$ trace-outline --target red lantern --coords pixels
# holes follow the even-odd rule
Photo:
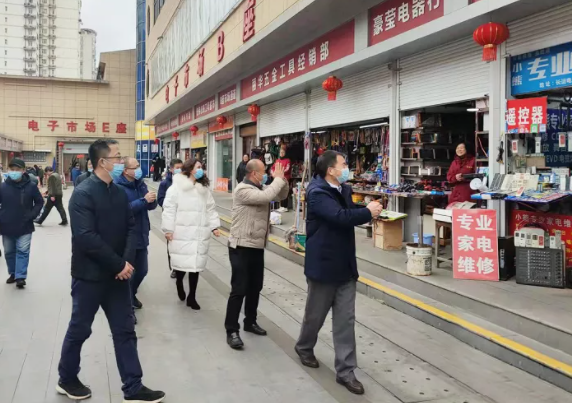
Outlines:
[[[474,41],[484,47],[482,60],[486,62],[497,61],[497,46],[506,41],[509,37],[509,30],[506,25],[498,23],[489,22],[489,23],[482,25],[475,30],[473,34]]]
[[[226,116],[218,116],[216,120],[218,123],[220,127],[222,127],[227,123],[227,119]]]
[[[61,150],[63,148],[65,144],[63,142],[59,142],[58,145],[58,146]]]
[[[155,138],[154,141],[154,142],[157,146],[160,142],[160,139],[159,138]]]
[[[251,114],[252,121],[255,122],[257,121],[257,117],[260,113],[260,107],[256,104],[252,104],[248,109],[248,113]]]
[[[179,134],[178,132],[174,132],[172,135],[174,140],[176,141],[178,139],[179,135]]]
[[[13,158],[14,158],[15,154],[14,152],[10,152],[10,157]]]
[[[81,155],[77,155],[77,159],[83,159],[84,157],[84,155],[80,154]]]
[[[341,80],[334,76],[330,76],[323,82],[322,86],[325,91],[328,91],[328,100],[331,101],[335,101],[337,97],[337,91],[341,89],[343,87],[343,83]]]
[[[197,131],[198,133],[199,128],[195,125],[194,125],[190,127],[190,132],[191,130],[192,135],[196,135]]]

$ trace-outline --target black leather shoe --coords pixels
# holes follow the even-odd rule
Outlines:
[[[244,348],[244,344],[238,332],[234,332],[227,335],[227,343],[231,348],[236,350]]]
[[[67,226],[68,224],[68,222],[66,221],[62,222],[58,225],[63,226]]]
[[[336,378],[336,382],[341,385],[345,386],[347,390],[354,394],[359,395],[363,395],[365,392],[363,385],[363,384],[356,379],[355,378],[351,380],[346,381],[339,378]]]
[[[244,326],[244,331],[248,332],[261,336],[265,336],[267,335],[267,331],[260,327],[258,324],[254,323],[254,324]]]
[[[303,365],[310,368],[319,368],[320,365],[318,360],[317,359],[313,354],[309,357],[305,357],[301,355],[297,349],[295,349],[295,350],[299,357]]]
[[[135,395],[128,397],[124,397],[124,403],[132,402],[137,403],[149,402],[150,403],[159,403],[163,401],[165,397],[165,393],[161,391],[153,391],[143,385],[139,392]]]
[[[6,280],[6,284],[13,284],[17,281],[16,280],[14,275],[10,275],[8,279]]]
[[[173,269],[173,271],[171,271],[170,278],[175,279],[176,277],[176,273]]]
[[[17,279],[16,282],[16,287],[20,289],[24,289],[27,284],[25,279]]]

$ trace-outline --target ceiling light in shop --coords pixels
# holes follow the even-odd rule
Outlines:
[[[378,123],[376,124],[375,124],[360,126],[360,129],[369,128],[374,127],[387,126],[390,124],[388,123]]]
[[[467,112],[479,112],[480,109],[478,108],[469,108],[468,107]]]
[[[318,131],[314,132],[310,132],[313,134],[320,134],[328,132],[326,131]]]

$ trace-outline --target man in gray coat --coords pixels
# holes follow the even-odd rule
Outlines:
[[[250,332],[263,337],[268,333],[257,324],[257,310],[260,293],[263,287],[264,267],[264,252],[269,232],[270,202],[284,200],[288,195],[289,185],[284,176],[284,167],[278,165],[272,174],[274,179],[271,185],[264,186],[267,181],[264,164],[259,160],[250,160],[246,166],[246,175],[244,181],[238,185],[234,192],[233,198],[232,221],[229,242],[229,256],[232,269],[231,287],[232,288],[228,302],[225,323],[228,345],[234,349],[241,349],[244,345],[239,333],[239,317],[243,302],[245,300],[245,308],[244,331]]]

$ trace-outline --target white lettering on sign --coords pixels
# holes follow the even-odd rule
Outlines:
[[[477,220],[477,226],[476,230],[483,231],[491,231],[494,229],[491,227],[492,221],[493,220],[485,215],[481,215]]]
[[[495,268],[493,260],[489,258],[479,258],[479,260],[477,264],[479,274],[490,274],[494,272]]]
[[[314,48],[309,49],[309,65],[312,66],[316,65],[317,61],[317,54],[315,46]]]
[[[222,95],[220,101],[221,105],[222,103],[223,105],[236,100],[236,89],[233,89],[223,94]]]
[[[386,31],[395,28],[396,24],[396,8],[392,8],[388,10],[387,10],[385,14],[385,17]]]
[[[398,21],[404,22],[404,23],[409,21],[410,17],[409,10],[409,4],[407,3],[403,3],[398,9]]]
[[[414,19],[424,15],[425,11],[425,0],[413,0],[412,9],[413,17]]]
[[[473,242],[474,244],[474,237],[469,236],[465,235],[465,236],[458,237],[458,249],[461,251],[466,251],[464,252],[470,251],[474,251]]]
[[[472,224],[474,220],[473,219],[470,215],[464,214],[460,216],[459,216],[457,221],[460,222],[460,225],[462,229],[469,230],[471,229],[471,224]]]
[[[272,83],[274,83],[278,80],[278,76],[277,74],[278,72],[276,68],[273,68],[272,73]]]
[[[383,15],[379,15],[374,18],[374,20],[373,35],[376,36],[383,32],[384,30],[384,24]]]
[[[458,266],[459,266],[458,270],[459,272],[468,273],[474,273],[475,271],[475,262],[473,258],[468,256],[466,257],[460,257],[458,261]]]
[[[531,76],[530,81],[543,80],[547,78],[547,74],[546,70],[549,66],[549,62],[548,58],[539,57],[532,62],[528,68]]]
[[[526,125],[530,124],[529,118],[530,116],[530,109],[528,108],[524,107],[519,109],[518,114],[518,121],[519,125]]]
[[[561,52],[551,57],[552,61],[552,67],[551,71],[553,76],[567,75],[572,74],[572,59],[570,50],[569,51]]]
[[[289,60],[288,75],[291,75],[295,73],[295,61],[293,58]]]
[[[305,53],[301,54],[300,54],[298,58],[298,71],[302,71],[305,70],[306,64],[306,62]]]
[[[320,61],[327,61],[327,60],[329,56],[329,41],[324,41],[326,42],[322,43],[320,50]]]

